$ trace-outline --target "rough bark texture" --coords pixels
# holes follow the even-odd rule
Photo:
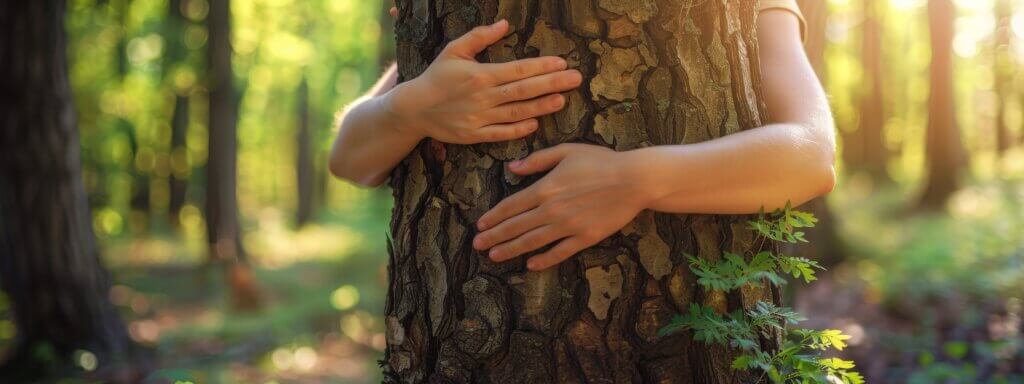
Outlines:
[[[930,80],[931,89],[928,105],[929,118],[926,133],[926,183],[920,201],[920,209],[944,209],[948,199],[959,187],[958,177],[966,161],[955,113],[953,74],[953,56],[952,45],[954,33],[955,7],[951,0],[928,0],[928,12],[932,52],[931,57]]]
[[[17,332],[16,339],[0,372],[1,382],[25,382],[56,373],[50,370],[67,362],[75,350],[89,350],[98,357],[100,364],[107,365],[130,358],[137,351],[115,309],[108,300],[109,279],[101,264],[92,231],[92,222],[82,179],[79,140],[66,66],[64,21],[65,1],[6,1],[0,8],[0,283],[11,301]],[[41,360],[40,347],[51,349],[53,361]],[[127,381],[127,376],[111,376],[107,381]]]
[[[237,189],[237,126],[238,102],[233,82],[232,53],[230,42],[230,0],[211,0],[207,20],[209,39],[207,44],[209,87],[209,126],[206,196],[206,221],[211,260],[225,265],[228,282],[231,289],[233,305],[238,308],[249,309],[259,306],[260,300],[253,276],[246,263],[247,256],[241,240],[241,230],[238,212]]]
[[[523,259],[497,264],[472,250],[473,222],[496,202],[536,181],[536,177],[521,179],[505,171],[504,162],[563,142],[583,142],[624,150],[647,146],[700,142],[762,125],[766,118],[760,95],[760,76],[755,30],[756,0],[676,0],[622,1],[598,0],[407,0],[398,2],[397,44],[400,75],[403,80],[420,75],[446,43],[478,25],[506,18],[514,32],[480,56],[483,61],[500,62],[537,55],[560,55],[585,74],[582,88],[567,94],[567,109],[544,119],[538,132],[525,140],[466,146],[425,141],[391,174],[396,202],[391,227],[389,290],[386,309],[387,349],[383,364],[387,382],[564,383],[660,382],[671,383],[734,383],[753,379],[730,370],[731,351],[691,341],[686,333],[660,338],[656,331],[691,302],[705,303],[723,311],[775,300],[778,294],[769,285],[752,285],[732,294],[702,292],[684,261],[684,253],[715,260],[726,251],[748,254],[760,246],[742,216],[668,215],[645,212],[622,231],[555,268],[542,272],[526,272]],[[776,340],[764,340],[765,347],[772,348]]]

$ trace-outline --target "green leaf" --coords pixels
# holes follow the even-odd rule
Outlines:
[[[827,368],[835,370],[842,370],[851,369],[855,367],[854,362],[837,358],[827,358],[823,359],[819,359],[818,363]]]

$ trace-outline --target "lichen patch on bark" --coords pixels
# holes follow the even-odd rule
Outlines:
[[[597,319],[602,320],[607,318],[609,308],[614,300],[622,294],[622,288],[623,278],[620,267],[616,263],[606,267],[594,267],[586,270],[586,280],[589,286],[588,307]]]

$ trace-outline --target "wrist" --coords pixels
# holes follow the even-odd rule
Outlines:
[[[622,159],[621,177],[629,184],[635,186],[637,200],[643,209],[649,209],[657,205],[656,202],[668,196],[671,192],[668,187],[670,184],[657,165],[657,147],[650,147],[620,152]]]
[[[405,136],[418,141],[426,137],[425,133],[419,130],[416,117],[415,109],[409,101],[409,91],[415,79],[408,82],[398,84],[380,97],[380,107],[384,121],[384,125],[388,127],[401,136]]]

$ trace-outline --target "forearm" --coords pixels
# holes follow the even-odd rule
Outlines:
[[[677,213],[736,214],[756,213],[763,209],[769,211],[786,206],[787,202],[798,205],[830,191],[834,183],[834,154],[831,136],[816,133],[831,128],[808,126],[797,124],[773,124],[697,144],[659,146],[626,152],[630,171],[638,181],[648,186],[651,194],[648,208],[657,211]]]
[[[366,186],[377,186],[383,183],[392,169],[411,152],[423,137],[401,131],[394,115],[389,109],[388,100],[397,80],[396,68],[392,66],[371,90],[363,97],[354,102],[343,111],[339,119],[339,131],[331,151],[329,167],[335,176]]]

